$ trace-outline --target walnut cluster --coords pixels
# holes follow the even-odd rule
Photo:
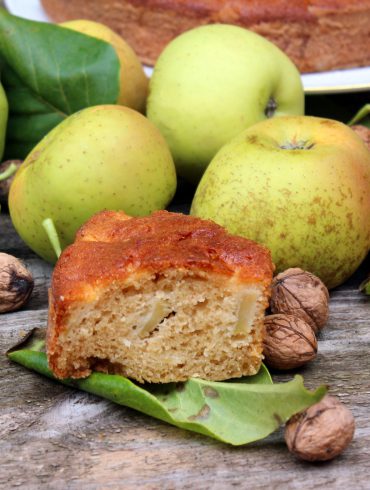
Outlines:
[[[329,314],[329,294],[327,288],[318,277],[299,268],[291,268],[277,275],[273,280],[272,285],[270,306],[273,314],[265,317],[266,334],[264,341],[264,354],[266,362],[270,367],[280,370],[287,370],[297,368],[314,359],[317,352],[317,343],[316,334],[326,325]]]
[[[326,325],[329,314],[329,294],[327,289],[319,278],[310,273],[298,268],[291,268],[277,275],[272,282],[271,299],[270,306],[272,314],[265,317],[265,325],[266,333],[264,341],[264,354],[266,363],[272,368],[279,370],[288,370],[297,368],[302,366],[316,357],[318,345],[316,335]],[[340,454],[351,442],[354,432],[354,420],[350,411],[335,397],[327,395],[318,403],[291,418],[286,425],[285,432],[285,439],[289,450],[299,458],[308,461],[325,461],[333,458]]]
[[[0,313],[8,312],[16,310],[23,306],[29,298],[33,290],[34,282],[31,274],[18,259],[5,253],[0,253]]]

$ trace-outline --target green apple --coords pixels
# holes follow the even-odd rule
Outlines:
[[[370,243],[370,153],[361,139],[346,125],[333,120],[304,116],[286,116],[260,122],[236,137],[220,150],[207,169],[198,187],[192,204],[191,213],[199,217],[212,219],[225,227],[232,233],[250,238],[269,247],[278,272],[290,267],[300,267],[319,276],[329,288],[339,285],[353,273],[369,251]]]
[[[45,259],[52,262],[56,260],[56,256],[44,227],[45,220],[54,225],[62,248],[71,243],[78,228],[95,213],[104,209],[123,210],[129,215],[138,216],[149,214],[155,210],[163,209],[173,197],[176,186],[176,176],[174,164],[167,144],[155,126],[143,116],[134,110],[118,105],[104,105],[85,109],[69,117],[47,134],[28,156],[15,175],[9,194],[9,209],[14,226],[21,237],[35,252]]]
[[[6,130],[8,117],[8,104],[4,89],[3,88],[0,82],[0,162],[3,155],[5,143]],[[10,177],[11,173],[8,169],[4,170],[0,170],[0,182],[6,180]],[[14,170],[13,166],[11,170]],[[1,205],[0,208],[1,211]]]
[[[215,24],[196,28],[181,35],[172,41],[161,54],[155,66],[153,75],[150,81],[147,108],[147,116],[160,130],[166,139],[173,154],[178,174],[190,181],[197,182],[216,152],[227,142],[243,130],[259,121],[275,116],[289,114],[304,114],[304,95],[299,72],[289,58],[273,44],[259,35],[237,26]]]
[[[4,89],[3,88],[2,84],[0,82],[0,162],[1,160],[3,155],[5,143],[6,130],[8,117],[8,104]]]

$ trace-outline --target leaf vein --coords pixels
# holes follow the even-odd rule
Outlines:
[[[57,80],[60,91],[65,103],[65,106],[67,109],[68,114],[72,114],[72,112],[73,112],[69,103],[69,101],[64,90],[63,83],[62,85],[60,74],[60,67],[56,60],[56,59],[53,46],[51,46],[50,49],[50,53],[53,59],[56,69],[56,80]]]

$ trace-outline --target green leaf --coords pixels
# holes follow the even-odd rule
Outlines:
[[[6,152],[7,158],[24,158],[37,142],[56,125],[69,115],[85,107],[102,104],[115,104],[119,93],[119,59],[113,47],[105,42],[53,24],[25,20],[7,13],[4,9],[0,9],[0,57],[3,65],[2,72],[2,81],[8,98],[10,114],[8,123]]]
[[[322,386],[313,392],[306,390],[301,376],[297,376],[289,383],[273,384],[266,368],[264,367],[256,376],[225,382],[214,382],[193,378],[184,383],[156,384],[139,385],[124,377],[95,372],[85,379],[75,380],[58,380],[65,384],[105,398],[121,405],[127,406],[181,428],[197,432],[234,445],[245,444],[266,437],[294,414],[318,402],[326,394],[326,387]],[[10,359],[50,378],[55,379],[47,364],[47,358],[43,351],[44,341],[34,337],[27,345],[27,348],[9,351],[8,355]]]
[[[370,103],[368,103],[361,108],[351,120],[348,124],[350,125],[359,124],[359,123],[366,126],[370,127]]]

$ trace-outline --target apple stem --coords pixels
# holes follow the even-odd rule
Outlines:
[[[265,115],[267,118],[271,118],[274,116],[278,106],[276,100],[272,97],[270,97],[267,103],[265,110]]]
[[[6,169],[6,170],[1,173],[0,174],[0,181],[5,180],[11,176],[15,173],[17,169],[17,165],[13,163],[11,163]]]
[[[52,219],[50,218],[46,218],[48,219],[43,220],[42,225],[45,230],[53,249],[57,257],[58,259],[61,253],[61,247],[59,237],[54,223]]]

